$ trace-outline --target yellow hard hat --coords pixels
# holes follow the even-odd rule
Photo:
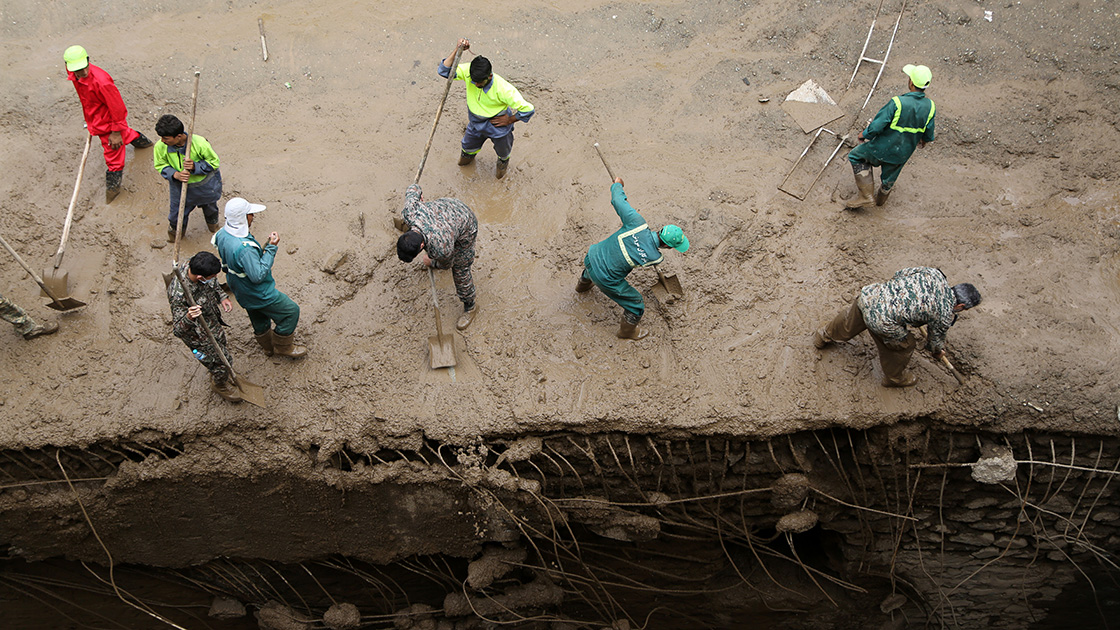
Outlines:
[[[82,46],[75,45],[66,49],[63,56],[68,71],[75,71],[80,70],[88,66],[88,55],[86,51]]]

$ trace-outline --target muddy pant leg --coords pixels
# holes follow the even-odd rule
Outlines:
[[[512,128],[509,133],[501,137],[491,139],[494,147],[495,152],[500,160],[508,160],[511,154],[514,140],[514,136]]]
[[[901,171],[904,165],[902,164],[893,164],[885,162],[881,164],[881,187],[883,191],[887,191],[891,190]]]
[[[628,322],[635,324],[639,321],[644,313],[644,302],[639,292],[623,279],[612,282],[596,283],[604,294],[620,305],[626,312]]]
[[[462,152],[469,155],[475,155],[480,151],[486,139],[486,136],[475,134],[468,128],[463,137],[461,144]]]
[[[285,336],[293,334],[298,323],[300,310],[298,305],[285,294],[279,292],[279,298],[265,307],[258,309],[247,310],[254,329],[254,334],[259,335],[269,330],[271,323],[275,321],[275,334]]]
[[[859,172],[869,169],[873,166],[877,166],[881,164],[871,153],[868,142],[856,146],[849,152],[848,159],[852,166],[854,172]]]
[[[170,230],[174,231],[177,227],[180,200],[182,193],[182,183],[176,180],[171,180],[169,187],[169,213],[168,217]],[[186,206],[186,213],[183,218],[183,224],[182,228],[185,235],[188,224],[190,212],[195,208],[189,202]]]
[[[215,381],[219,383],[229,378],[230,374],[228,370],[217,353],[220,350],[213,347],[207,340],[206,342],[195,344],[187,343],[188,346],[202,354],[203,358],[200,359],[200,363],[211,373]],[[226,341],[223,330],[213,331],[227,361],[228,360],[232,366],[232,357],[229,353],[226,347]]]
[[[457,294],[466,309],[473,307],[476,297],[476,290],[474,285],[471,267],[475,258],[475,244],[477,236],[477,219],[467,229],[464,234],[460,235],[456,242],[452,265],[453,278]]]
[[[851,339],[867,328],[862,312],[858,307],[858,297],[852,301],[849,308],[840,312],[824,329],[825,336],[827,341],[846,341]]]
[[[22,308],[0,295],[0,318],[14,325],[17,331],[21,334],[25,334],[32,331],[36,328],[37,324]]]
[[[215,201],[211,203],[203,204],[201,208],[204,214],[205,220],[208,225],[216,225],[219,221],[219,210],[218,205]]]
[[[878,349],[880,362],[884,375],[884,379],[893,383],[902,383],[904,371],[916,346],[916,340],[913,334],[908,333],[905,342],[897,342],[885,340],[871,331],[871,334]]]

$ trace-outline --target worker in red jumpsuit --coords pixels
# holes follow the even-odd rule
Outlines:
[[[65,50],[64,57],[69,79],[73,84],[81,102],[88,132],[101,140],[107,168],[106,179],[106,203],[111,202],[120,192],[125,161],[125,142],[139,150],[153,146],[153,142],[127,125],[127,109],[119,92],[109,74],[100,68],[89,63],[88,54],[83,47],[74,45]]]

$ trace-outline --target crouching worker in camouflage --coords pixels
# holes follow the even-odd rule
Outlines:
[[[981,302],[981,295],[972,284],[963,283],[950,287],[945,276],[938,268],[915,267],[899,270],[890,281],[864,286],[850,307],[839,313],[826,327],[813,334],[815,348],[822,349],[834,342],[847,341],[867,329],[877,346],[883,374],[882,385],[886,387],[908,387],[916,384],[917,378],[905,369],[916,346],[916,339],[907,328],[927,325],[927,348],[937,360],[943,356],[947,332],[955,322],[959,312],[972,308]]]
[[[591,246],[584,260],[584,270],[576,287],[577,293],[583,293],[596,286],[624,309],[617,337],[636,340],[644,337],[649,333],[637,327],[644,313],[644,302],[641,294],[626,281],[628,274],[636,267],[654,266],[665,260],[659,249],[671,247],[682,253],[688,250],[690,243],[679,226],[666,224],[660,231],[653,231],[639,213],[628,203],[622,179],[616,177],[611,187],[612,205],[622,222],[622,227],[605,240]]]
[[[471,270],[475,255],[474,248],[478,230],[477,218],[467,205],[458,199],[442,198],[426,202],[422,201],[422,190],[414,183],[406,191],[406,205],[402,212],[403,221],[408,231],[399,237],[397,245],[398,258],[407,264],[421,254],[422,265],[438,269],[451,269],[457,294],[463,304],[464,312],[457,320],[456,328],[461,331],[469,327],[478,311],[476,303],[476,293]]]
[[[177,277],[172,278],[167,291],[173,319],[173,334],[184,342],[194,355],[211,373],[211,388],[228,402],[238,402],[242,400],[232,382],[230,373],[217,353],[222,352],[232,365],[232,358],[228,350],[220,311],[231,312],[232,303],[217,282],[216,277],[221,268],[220,259],[206,251],[195,254],[187,263],[180,263],[179,268],[188,285],[196,306],[189,305],[182,285]],[[219,346],[213,347],[199,320],[204,318]]]

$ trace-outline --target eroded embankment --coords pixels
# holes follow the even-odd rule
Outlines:
[[[559,434],[454,446],[421,440],[382,449],[240,448],[250,436],[192,441],[165,436],[79,449],[0,452],[0,542],[8,560],[0,564],[0,599],[24,628],[108,610],[122,627],[150,627],[152,616],[121,605],[105,581],[108,550],[124,588],[168,619],[201,620],[215,628],[287,628],[293,617],[332,627],[369,627],[476,628],[509,621],[598,625],[727,628],[746,615],[779,628],[804,627],[804,611],[826,625],[883,627],[932,621],[954,627],[1053,627],[1054,619],[1096,628],[1117,611],[1115,550],[1120,546],[1120,501],[1113,482],[1118,467],[1117,440],[1040,434],[1008,436],[949,432],[915,421],[887,428],[806,432],[765,441],[624,434]],[[63,559],[89,562],[92,573]]]

